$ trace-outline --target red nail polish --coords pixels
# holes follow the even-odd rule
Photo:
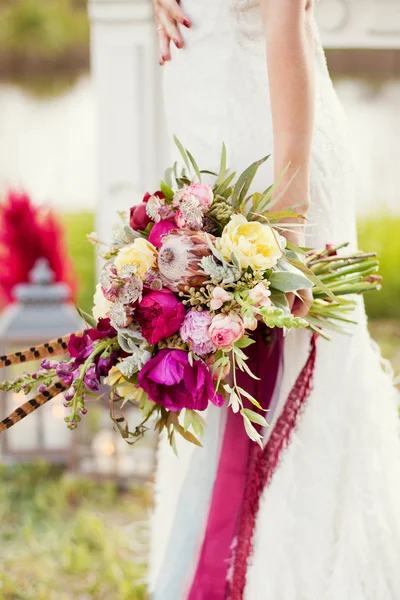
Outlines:
[[[189,28],[191,27],[191,23],[186,19],[184,19],[183,18],[182,23],[185,27]]]
[[[181,42],[177,40],[174,40],[174,42],[176,46],[178,49],[181,48]]]

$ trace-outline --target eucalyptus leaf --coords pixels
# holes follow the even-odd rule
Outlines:
[[[309,278],[304,275],[300,273],[298,274],[286,271],[280,271],[278,272],[273,272],[270,277],[271,287],[285,293],[291,292],[304,289],[311,289],[313,286],[313,282]]]

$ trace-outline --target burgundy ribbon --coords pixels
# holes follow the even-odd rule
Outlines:
[[[232,543],[236,536],[249,467],[254,451],[258,446],[248,438],[243,425],[242,416],[229,410],[219,462],[205,534],[195,575],[188,600],[222,600],[226,596],[227,577],[232,554]],[[261,324],[254,335],[255,343],[246,349],[250,368],[261,380],[255,380],[244,373],[237,371],[238,384],[256,398],[264,409],[268,409],[274,390],[278,373],[282,348],[282,336],[280,331],[275,329],[270,332]],[[266,341],[267,334],[271,338]]]

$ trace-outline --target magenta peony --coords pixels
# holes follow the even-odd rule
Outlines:
[[[184,320],[186,312],[184,306],[176,297],[173,293],[164,289],[159,291],[153,290],[145,294],[143,298],[135,312],[135,317],[141,326],[142,330],[142,334],[149,343],[153,345],[157,343],[162,339],[170,336],[174,334],[178,331]]]
[[[130,226],[135,230],[144,231],[151,220],[147,213],[146,208],[147,202],[152,196],[150,193],[146,193],[141,203],[135,206],[130,209]],[[161,199],[164,199],[164,195],[160,191],[156,191],[154,195],[155,196]]]
[[[162,245],[162,237],[167,234],[171,231],[177,229],[176,223],[170,220],[162,220],[155,224],[150,233],[148,240],[151,244],[157,248],[160,248]]]
[[[188,354],[185,350],[167,349],[162,350],[146,363],[140,372],[138,378],[139,385],[146,391],[151,400],[171,411],[179,411],[184,408],[201,411],[207,409],[209,401],[218,406],[222,406],[225,398],[215,392],[211,374],[206,364],[201,360],[196,360],[190,366]]]
[[[244,324],[242,318],[234,312],[227,314],[219,314],[214,317],[210,326],[209,333],[211,339],[218,349],[230,350],[235,342],[242,338],[244,331]]]
[[[189,348],[198,355],[202,357],[210,353],[215,352],[216,347],[210,338],[209,329],[212,319],[208,312],[204,311],[189,311],[186,316],[180,330],[181,337],[184,342],[188,344]]]

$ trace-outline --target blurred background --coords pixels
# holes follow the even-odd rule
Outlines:
[[[94,247],[86,242],[86,235],[95,229],[106,236],[115,210],[128,207],[159,179],[167,162],[167,150],[159,141],[163,125],[158,62],[150,0],[94,0],[88,4],[85,0],[0,0],[0,287],[0,346],[2,351],[42,341],[52,313],[58,336],[80,325],[66,303],[78,300],[83,309],[90,311],[95,278]],[[146,597],[144,580],[147,538],[146,522],[151,501],[150,482],[154,465],[154,439],[132,449],[113,435],[106,408],[94,404],[83,428],[70,436],[63,423],[63,406],[56,402],[27,423],[21,423],[0,441],[0,598],[20,600],[87,599],[139,600]],[[320,0],[316,11],[335,87],[347,111],[354,155],[360,248],[380,252],[384,290],[366,298],[371,331],[384,356],[392,360],[395,372],[400,373],[400,6],[398,0]],[[1,415],[22,402],[18,394],[1,396]],[[41,320],[40,302],[46,306],[46,323]],[[20,326],[31,312],[29,329]],[[31,304],[33,286],[37,304]]]

